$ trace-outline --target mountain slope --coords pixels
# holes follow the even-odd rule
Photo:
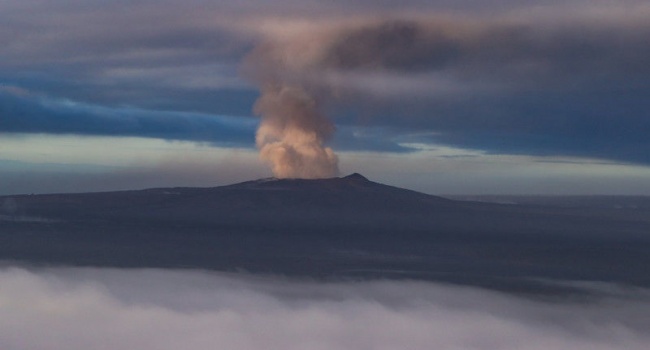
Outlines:
[[[644,212],[611,212],[566,209],[558,206],[510,205],[456,201],[375,183],[357,173],[346,177],[319,180],[265,179],[212,188],[170,188],[98,193],[0,197],[0,260],[14,260],[33,263],[136,267],[190,267],[299,275],[317,277],[401,277],[431,279],[501,288],[522,288],[531,284],[530,278],[597,280],[646,285],[650,284],[645,268],[650,265],[650,224]]]

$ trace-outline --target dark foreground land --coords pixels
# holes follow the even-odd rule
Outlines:
[[[30,264],[90,266],[199,268],[320,278],[412,278],[481,286],[504,290],[541,292],[555,288],[563,281],[602,281],[650,288],[650,197],[613,197],[521,198],[519,205],[500,197],[505,204],[447,199],[374,183],[355,173],[349,177],[320,180],[261,180],[214,188],[173,188],[101,193],[42,195],[0,197],[0,260]]]

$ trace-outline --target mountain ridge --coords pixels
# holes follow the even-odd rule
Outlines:
[[[401,278],[429,279],[499,288],[512,288],[513,279],[518,286],[528,285],[532,278],[610,281],[650,286],[645,266],[650,266],[650,215],[641,210],[604,211],[599,208],[574,210],[565,208],[456,201],[374,182],[357,173],[345,177],[325,179],[262,179],[208,188],[182,187],[91,193],[10,196],[0,197],[0,259],[47,264],[128,267],[188,267],[231,271],[241,269],[253,272],[319,277],[343,277],[358,276],[367,277],[394,278],[392,271],[400,271]]]

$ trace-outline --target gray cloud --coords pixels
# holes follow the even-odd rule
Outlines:
[[[289,280],[277,277],[259,277],[190,271],[83,269],[46,269],[30,270],[7,267],[0,270],[0,310],[4,316],[0,319],[0,345],[7,350],[29,349],[68,350],[95,348],[112,349],[138,348],[161,349],[210,349],[216,346],[231,349],[302,349],[306,348],[341,349],[435,349],[537,349],[560,348],[583,349],[645,349],[650,339],[647,334],[649,305],[648,290],[624,291],[612,286],[601,286],[596,289],[605,294],[597,302],[571,301],[542,302],[475,289],[416,282],[389,282],[327,283]]]
[[[0,86],[0,134],[33,133],[68,135],[117,136],[155,138],[169,140],[193,141],[218,146],[252,148],[254,144],[255,132],[258,121],[254,118],[236,117],[192,112],[153,110],[131,107],[107,107],[95,104],[79,103],[63,99],[53,99],[46,96],[33,94],[26,90],[11,86]],[[398,152],[407,152],[413,150],[397,144],[397,140],[387,137],[392,132],[359,127],[343,126],[334,141],[341,150],[368,150]]]
[[[644,38],[650,33],[650,27],[638,13],[628,17],[607,16],[596,19],[581,14],[568,18],[536,18],[532,16],[498,17],[493,19],[429,16],[362,20],[340,23],[318,24],[288,38],[283,35],[259,49],[254,56],[262,56],[266,63],[277,70],[274,74],[285,74],[287,79],[317,86],[324,86],[337,90],[351,90],[357,93],[354,97],[373,94],[377,90],[365,85],[388,84],[394,78],[410,79],[417,89],[425,86],[417,82],[426,77],[433,88],[439,79],[445,84],[453,84],[444,97],[459,95],[461,99],[467,98],[466,93],[483,92],[479,97],[495,98],[520,92],[532,94],[549,92],[573,94],[583,91],[593,92],[626,87],[647,87],[648,81],[644,78],[650,69],[645,63],[650,55],[650,46]],[[415,95],[412,90],[404,89],[404,84],[396,84],[398,99]],[[434,98],[440,97],[440,90],[433,89],[428,95]],[[645,7],[638,10],[642,13],[650,13],[650,8]],[[366,80],[367,75],[375,79]]]
[[[246,146],[250,145],[256,122],[253,118],[246,119],[186,112],[172,112],[149,110],[127,107],[112,108],[41,97],[15,88],[3,91],[0,86],[0,132],[11,133],[37,133],[150,137],[175,140],[190,140],[225,145]]]
[[[539,0],[523,1],[505,0],[488,4],[483,1],[303,1],[287,0],[270,2],[186,1],[22,1],[5,1],[0,19],[0,36],[4,44],[0,49],[0,82],[59,99],[109,106],[131,105],[136,108],[247,116],[258,93],[240,75],[240,60],[255,46],[271,59],[265,63],[275,78],[327,93],[326,111],[338,125],[354,125],[362,118],[366,125],[398,129],[402,132],[436,131],[437,136],[428,142],[480,149],[491,153],[576,156],[644,163],[650,162],[650,147],[642,131],[649,127],[645,112],[648,108],[650,46],[646,39],[650,34],[647,18],[650,10],[646,2],[634,0],[604,2]],[[44,123],[41,132],[50,132],[51,124]]]
[[[638,6],[625,16],[618,13],[561,12],[508,15],[483,18],[426,15],[317,24],[293,35],[282,33],[255,51],[253,57],[264,62],[264,69],[292,84],[299,84],[313,91],[342,112],[370,110],[374,125],[438,131],[432,142],[486,150],[493,153],[578,156],[648,163],[650,147],[641,131],[650,128],[644,111],[649,107],[645,97],[650,91],[650,69],[646,63],[650,60],[650,44],[644,39],[650,35],[650,27],[644,19],[650,10],[647,6]]]
[[[243,31],[230,28],[227,18],[216,5],[201,1],[176,2],[172,1],[103,2],[99,1],[30,2],[10,1],[3,4],[3,11],[0,17],[0,35],[5,35],[0,53],[0,82],[20,86],[58,98],[109,105],[127,104],[145,108],[185,110],[249,115],[253,98],[247,84],[237,77],[237,65],[240,58],[250,48],[252,36]]]

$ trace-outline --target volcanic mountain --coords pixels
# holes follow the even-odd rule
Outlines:
[[[536,279],[613,281],[638,285],[650,285],[645,267],[650,266],[650,217],[647,210],[609,210],[597,208],[499,204],[452,200],[372,182],[358,173],[346,177],[314,180],[271,178],[212,188],[169,188],[97,193],[37,195],[0,197],[0,260],[13,260],[33,264],[133,267],[183,267],[335,278],[368,277],[432,279],[502,288],[523,288]]]

